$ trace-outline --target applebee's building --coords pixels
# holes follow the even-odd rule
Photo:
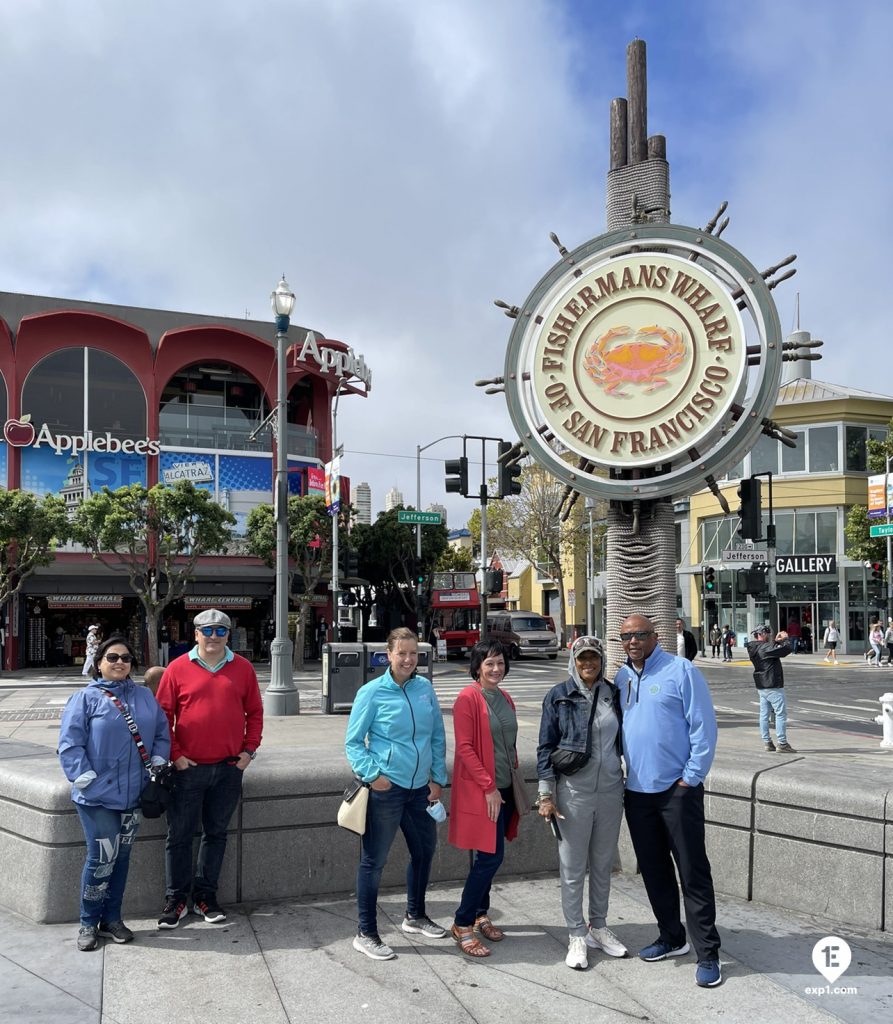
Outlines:
[[[276,403],[275,328],[272,322],[230,319],[0,292],[0,486],[60,496],[70,508],[101,488],[191,480],[234,514],[240,536],[251,507],[272,500],[275,443],[269,426],[260,427]],[[29,578],[22,593],[3,611],[3,665],[76,664],[83,653],[83,638],[88,624],[99,623],[105,632],[125,630],[141,645],[143,622],[139,603],[128,588],[126,574],[116,574],[71,544],[56,553],[53,564]],[[372,378],[363,358],[342,342],[324,338],[293,324],[287,354],[287,446],[290,493],[324,493],[324,465],[331,457],[331,403],[339,385],[342,394],[368,395]],[[233,645],[253,657],[264,657],[272,611],[272,572],[242,551],[237,541],[231,554],[204,558],[184,600],[167,607],[165,629],[171,655],[190,638],[189,621],[196,610],[212,605],[228,609],[234,620]],[[319,617],[332,621],[325,594],[319,595]]]

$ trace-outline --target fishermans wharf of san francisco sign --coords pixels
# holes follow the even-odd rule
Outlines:
[[[679,225],[640,225],[598,236],[571,252],[544,277],[517,311],[506,357],[505,388],[509,410],[524,447],[568,485],[607,498],[654,497],[684,494],[703,486],[705,478],[729,468],[758,438],[774,401],[782,361],[781,332],[775,307],[763,276],[733,247],[706,232]],[[576,465],[567,459],[568,451],[579,457]]]

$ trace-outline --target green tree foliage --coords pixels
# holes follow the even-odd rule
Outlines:
[[[453,548],[448,546],[439,559],[434,571],[469,572],[474,572],[476,568],[475,562],[471,550],[467,548]]]
[[[24,582],[38,567],[50,564],[53,560],[55,546],[68,538],[70,532],[64,502],[55,496],[48,495],[41,499],[29,492],[16,490],[0,490],[0,608],[4,607],[11,597],[20,590]]]
[[[526,467],[520,477],[522,491],[518,496],[490,503],[487,507],[487,554],[497,551],[509,557],[522,558],[536,565],[556,583],[559,593],[559,614],[556,624],[560,637],[564,631],[563,610],[565,605],[566,575],[578,558],[584,555],[588,540],[588,531],[582,528],[582,501],[577,502],[570,517],[564,523],[559,520],[557,511],[564,491],[564,485],[536,465]],[[481,532],[480,510],[475,510],[468,523],[475,544],[480,544]]]
[[[332,544],[332,518],[327,514],[324,497],[316,495],[291,496],[288,501],[289,593],[294,595],[299,605],[299,613],[295,632],[293,664],[297,670],[303,669],[304,635],[309,611],[319,583],[324,579],[331,580]],[[270,567],[275,567],[276,543],[276,526],[272,505],[258,505],[249,513],[246,531],[247,548],[250,553],[260,558]],[[349,512],[346,506],[339,521],[339,540],[342,545],[347,539],[346,529]]]
[[[868,516],[867,505],[850,506],[845,526],[846,549],[849,557],[858,561],[886,561],[886,539],[870,537],[870,526],[872,522]],[[888,424],[888,435],[884,441],[871,439],[867,441],[867,465],[869,473],[873,475],[884,474],[888,458],[893,458],[893,420]],[[882,521],[875,519],[874,523]]]
[[[416,561],[416,540],[415,527],[397,522],[399,507],[378,514],[375,523],[367,526],[356,525],[351,533],[352,543],[358,550],[359,576],[368,581],[366,592],[360,596],[360,606],[367,622],[369,609],[375,604],[395,616],[412,614],[421,620],[421,609],[417,607],[417,588],[414,570]],[[448,547],[446,526],[421,526],[422,546],[421,569],[427,580],[427,593],[422,594],[425,605],[430,591],[430,576]]]
[[[190,482],[180,482],[171,487],[158,484],[149,489],[138,483],[112,491],[106,488],[87,499],[78,508],[72,522],[72,535],[111,571],[127,573],[131,588],[145,610],[148,638],[147,665],[156,664],[158,659],[158,624],[165,607],[182,597],[193,576],[200,556],[224,552],[232,538],[231,527],[236,523],[233,515],[216,503],[209,491],[195,488]]]

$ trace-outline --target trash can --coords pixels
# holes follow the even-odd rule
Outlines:
[[[364,645],[359,643],[342,643],[324,643],[322,651],[322,711],[326,714],[349,712],[353,704],[356,694],[365,681],[364,674]]]
[[[387,650],[387,644],[383,642],[365,643],[365,682],[368,682],[384,674],[388,667]],[[434,652],[431,645],[427,643],[418,643],[418,658],[417,674],[426,678],[433,683]]]

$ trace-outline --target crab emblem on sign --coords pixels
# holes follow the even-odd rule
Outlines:
[[[631,393],[619,390],[625,384],[648,384],[643,393],[648,394],[669,383],[665,376],[682,365],[686,351],[683,335],[674,329],[655,325],[647,326],[634,330],[626,324],[605,331],[589,348],[584,357],[584,367],[588,376],[608,394],[632,397]],[[661,342],[650,340],[659,337]]]

